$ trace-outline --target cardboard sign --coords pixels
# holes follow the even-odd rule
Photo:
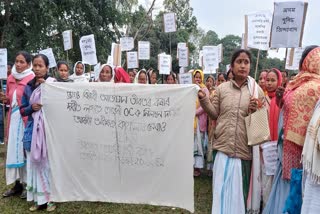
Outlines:
[[[192,73],[182,73],[184,74],[179,74],[179,83],[182,84],[192,84]]]
[[[179,66],[182,67],[187,67],[189,64],[189,54],[188,47],[183,47],[178,49],[179,51],[179,57],[178,55],[179,62]]]
[[[304,47],[300,48],[292,48],[288,50],[288,53],[286,59],[286,64],[285,69],[290,70],[299,70],[299,64],[302,54],[305,49]]]
[[[270,47],[275,48],[282,48],[301,47],[302,40],[305,20],[307,9],[308,4],[303,2],[297,1],[293,1],[289,2],[274,2],[275,7],[273,17],[273,21],[272,26]]]
[[[175,14],[173,13],[166,13],[164,14],[163,15],[164,27],[164,31],[165,33],[176,32],[176,21]]]
[[[170,74],[172,66],[172,59],[170,55],[163,54],[159,54],[158,57],[158,69],[160,74],[166,74],[166,75]]]
[[[7,49],[5,48],[0,48],[0,79],[7,79]]]
[[[96,48],[95,43],[94,35],[92,34],[90,35],[89,35],[81,37],[79,42],[80,44],[81,53],[82,57],[82,61],[84,64],[95,65],[97,64]]]
[[[49,49],[45,49],[38,52],[41,54],[43,54],[47,56],[49,60],[49,68],[57,67],[55,66],[57,65],[56,62],[52,49],[53,48],[47,48]]]
[[[218,46],[217,44],[218,52],[218,61],[221,62],[222,62],[223,58],[223,46],[224,45],[220,44]]]
[[[133,37],[124,37],[120,38],[121,51],[129,51],[133,49],[134,47],[134,41]]]
[[[247,42],[247,46],[251,48],[254,48],[262,50],[268,50],[269,48],[270,39],[270,35],[272,19],[272,13],[269,11],[262,11],[260,12],[256,12],[246,15],[246,34],[248,39]]]
[[[64,31],[62,34],[63,38],[64,49],[65,51],[69,50],[73,48],[72,32],[72,30],[66,30],[68,31]]]
[[[219,66],[219,57],[218,59],[219,54],[219,50],[217,46],[203,46],[203,71],[205,74],[209,74],[216,73],[216,70]]]
[[[138,59],[141,60],[150,60],[150,42],[148,41],[139,41],[138,44]]]
[[[177,46],[177,59],[179,59],[179,49],[182,48],[183,48],[187,47],[187,43],[178,43]]]
[[[134,52],[127,52],[127,67],[128,69],[139,68],[139,65],[138,54],[135,50]]]
[[[113,65],[116,66],[121,66],[121,46],[120,44],[112,43],[111,52],[111,56]]]

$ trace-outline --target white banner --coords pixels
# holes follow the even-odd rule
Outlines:
[[[294,50],[290,49],[288,49],[288,52],[286,60],[286,64],[285,69],[290,70],[299,70],[299,65],[302,54],[305,49],[304,47],[300,48],[294,48]]]
[[[138,53],[135,51],[131,52],[127,52],[127,68],[130,69],[135,68],[139,68],[139,66]]]
[[[72,34],[72,30],[69,30],[65,31],[62,33],[63,37],[64,50],[66,51],[72,49],[73,45]]]
[[[173,13],[165,13],[164,15],[163,13],[164,27],[164,31],[165,33],[176,32],[177,28],[176,30],[176,23],[175,14]]]
[[[192,81],[192,73],[186,73],[182,74],[179,74],[179,83],[182,84],[190,84],[194,83]]]
[[[269,11],[260,11],[262,12],[257,12],[251,13],[247,15],[247,26],[248,32],[246,32],[248,36],[247,46],[251,48],[254,48],[262,50],[269,50],[270,35],[272,20],[272,13]]]
[[[53,48],[47,48],[49,49],[45,49],[38,52],[41,54],[43,54],[47,56],[49,60],[49,68],[57,67],[55,66],[57,65],[56,62],[52,49]]]
[[[92,34],[90,35],[89,35],[81,37],[79,42],[80,44],[81,53],[82,57],[82,62],[85,64],[93,65],[97,64],[96,48],[95,43],[94,35]]]
[[[150,58],[150,42],[148,41],[139,41],[138,44],[138,56],[139,60],[149,60]]]
[[[159,74],[168,74],[166,75],[170,74],[172,66],[172,59],[170,55],[163,54],[159,54],[158,57],[158,66]]]
[[[134,47],[134,41],[133,37],[124,37],[120,38],[121,51],[129,51],[133,49]]]
[[[49,161],[51,172],[51,200],[56,202],[77,201],[101,201],[123,203],[148,204],[166,206],[173,206],[183,208],[193,212],[194,206],[193,155],[193,123],[195,111],[194,105],[197,97],[197,90],[195,85],[153,85],[98,83],[87,84],[79,83],[69,84],[54,83],[50,84],[42,84],[42,97]]]
[[[179,66],[182,67],[187,67],[189,64],[189,54],[188,47],[181,47],[178,49],[179,57],[178,55],[179,62]]]
[[[5,48],[0,48],[0,79],[7,79],[7,49]]]
[[[271,36],[271,48],[275,48],[301,47],[301,39],[303,28],[303,22],[305,14],[304,13],[304,2],[300,1],[291,1],[289,2],[275,2],[275,7],[274,11],[272,27]]]
[[[203,71],[205,74],[209,74],[216,73],[216,70],[219,66],[219,50],[217,46],[203,46],[203,67],[204,67]]]

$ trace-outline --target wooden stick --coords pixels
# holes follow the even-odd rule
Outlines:
[[[254,79],[256,80],[257,73],[258,69],[259,60],[260,54],[260,49],[258,49],[257,58],[256,66],[255,70]]]

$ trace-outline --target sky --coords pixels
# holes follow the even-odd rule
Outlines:
[[[206,31],[211,30],[215,31],[218,35],[221,38],[229,34],[237,35],[241,37],[242,33],[244,33],[244,16],[249,13],[264,10],[268,10],[273,11],[274,0],[190,0],[193,11],[193,15],[197,18],[198,26],[202,28]],[[302,44],[304,46],[313,45],[315,44],[320,45],[320,0],[308,0],[308,9],[306,19],[303,39]],[[283,49],[278,52],[274,51],[269,51],[269,56],[272,57],[285,58],[285,50]],[[285,0],[278,0],[283,1]]]

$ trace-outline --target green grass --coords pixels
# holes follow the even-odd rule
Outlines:
[[[133,213],[146,214],[150,213],[161,214],[173,214],[180,213],[178,214],[191,213],[185,210],[176,208],[168,207],[145,205],[122,204],[116,203],[88,202],[70,202],[66,203],[57,203],[57,209],[52,213],[61,213],[65,214],[74,213],[80,214],[87,213],[107,213],[126,214]],[[203,175],[195,179],[195,191],[194,195],[195,203],[195,213],[200,214],[210,213],[211,211],[212,197],[211,186],[211,179],[205,175]],[[30,213],[29,208],[33,204],[17,197],[3,198],[2,199],[0,195],[0,214],[17,214]],[[5,175],[4,162],[5,150],[3,145],[0,145],[0,194],[11,187],[5,185]],[[35,213],[48,213],[45,211],[39,211]]]

